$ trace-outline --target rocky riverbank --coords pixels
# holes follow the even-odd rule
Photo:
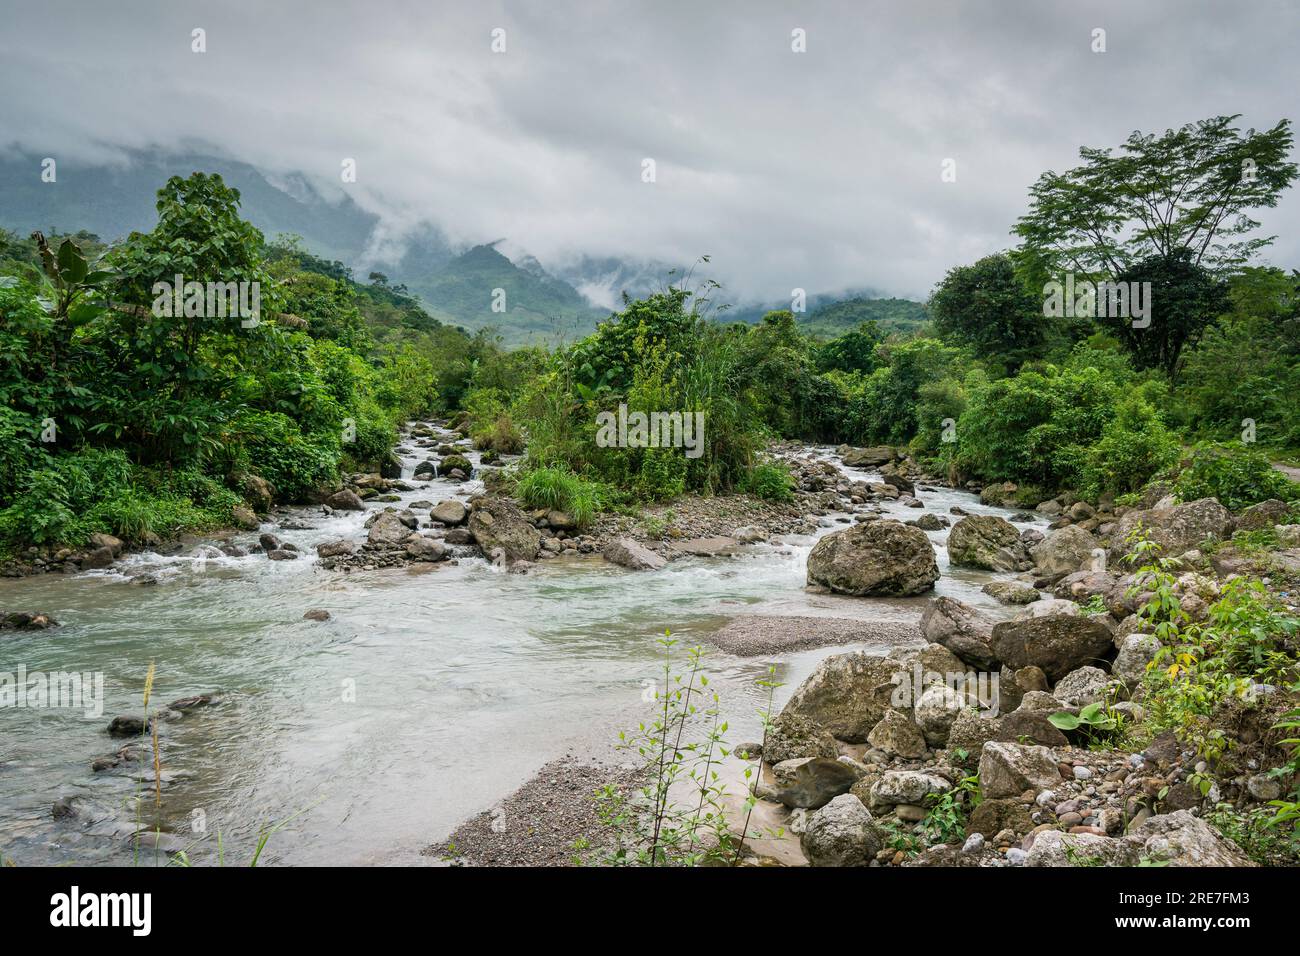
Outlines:
[[[787,822],[813,865],[1254,865],[1248,855],[1206,820],[1226,806],[1238,814],[1260,809],[1297,787],[1276,722],[1300,703],[1294,645],[1278,630],[1278,681],[1252,684],[1200,720],[1196,746],[1164,730],[1143,747],[1124,746],[1142,735],[1151,688],[1145,679],[1163,647],[1148,611],[1157,587],[1168,590],[1161,600],[1190,625],[1211,623],[1212,608],[1244,574],[1255,573],[1280,614],[1295,611],[1292,572],[1300,555],[1300,525],[1282,524],[1293,512],[1282,502],[1264,502],[1234,515],[1213,499],[1183,503],[1161,498],[1101,512],[1084,502],[1050,500],[1035,509],[1055,518],[1046,535],[1022,532],[1000,516],[963,516],[952,528],[947,545],[951,564],[1017,575],[985,590],[1006,603],[1026,605],[1009,620],[996,621],[950,597],[935,598],[919,624],[926,646],[879,657],[858,653],[830,658],[795,691],[768,734],[758,796],[788,813]],[[809,582],[859,597],[924,592],[936,575],[927,544],[895,521],[882,521],[825,536],[809,558]],[[1168,561],[1165,582],[1131,568],[1135,530]],[[1281,546],[1247,558],[1233,542],[1234,531],[1268,529]],[[1086,746],[1104,720],[1109,729],[1131,727],[1102,748]],[[959,809],[945,822],[966,819],[960,833],[931,816],[941,802]],[[999,502],[1013,489],[999,488],[981,500]]]
[[[894,646],[887,656],[857,652],[829,657],[794,691],[762,743],[736,748],[757,770],[760,815],[799,839],[795,856],[767,857],[761,840],[747,863],[805,862],[817,866],[1069,866],[1096,865],[1253,866],[1264,851],[1249,853],[1226,834],[1222,818],[1247,819],[1297,787],[1277,721],[1300,704],[1300,695],[1284,681],[1252,685],[1208,717],[1198,731],[1225,746],[1186,741],[1170,730],[1146,734],[1151,689],[1145,679],[1162,646],[1145,611],[1157,584],[1131,564],[1135,529],[1167,559],[1167,591],[1189,624],[1208,624],[1215,605],[1239,578],[1255,579],[1283,613],[1296,610],[1294,574],[1300,539],[1287,504],[1268,501],[1233,514],[1212,499],[1180,503],[1152,488],[1137,505],[1093,504],[1062,496],[1035,504],[1033,514],[1051,519],[1046,532],[1014,525],[1017,519],[953,509],[946,544],[950,565],[1001,574],[983,588],[1012,614],[1000,619],[949,597],[934,598],[916,623],[741,615],[719,631],[713,642],[734,655],[773,654],[824,644],[870,642]],[[924,594],[939,576],[930,541],[916,526],[881,514],[883,500],[925,511],[916,486],[871,487],[809,457],[801,471],[801,491],[829,513],[853,514],[847,527],[822,537],[808,558],[808,587],[858,598]],[[842,459],[907,469],[886,449]],[[1120,731],[1099,747],[1092,722],[1099,712]],[[1268,531],[1277,545],[1260,551],[1234,533]],[[984,504],[1005,504],[1016,489],[1000,486],[982,493]],[[1294,680],[1297,647],[1282,640]]]

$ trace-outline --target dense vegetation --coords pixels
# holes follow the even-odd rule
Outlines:
[[[26,241],[5,233],[0,240],[0,538],[8,551],[27,543],[78,546],[93,532],[108,532],[134,543],[229,524],[245,501],[261,509],[274,499],[299,500],[335,482],[341,468],[374,465],[389,453],[399,421],[455,407],[472,382],[476,363],[500,351],[487,335],[475,337],[435,322],[410,298],[380,282],[362,287],[342,265],[312,258],[291,239],[270,244],[238,215],[239,194],[218,177],[197,173],[187,179],[173,178],[159,191],[157,226],[149,233],[135,233],[109,250],[88,234]],[[261,292],[261,321],[159,308],[154,284],[179,274],[187,281],[256,282]]]
[[[1236,507],[1290,491],[1267,463],[1300,452],[1300,275],[1250,262],[1268,240],[1255,235],[1251,211],[1271,206],[1295,177],[1289,123],[1243,135],[1223,116],[1158,136],[1133,135],[1120,151],[1083,149],[1084,166],[1040,179],[1017,229],[1020,246],[950,270],[923,311],[894,302],[878,322],[882,300],[855,299],[815,310],[816,324],[776,310],[754,323],[734,321],[714,304],[716,285],[679,283],[624,307],[575,344],[506,350],[488,333],[471,334],[432,318],[407,291],[376,272],[360,284],[346,266],[310,256],[291,236],[270,243],[239,214],[239,195],[216,176],[172,177],[159,193],[157,225],[108,248],[87,234],[31,242],[0,233],[0,537],[9,549],[32,543],[77,546],[94,530],[139,540],[228,523],[242,501],[264,508],[267,496],[298,501],[334,484],[342,469],[380,464],[405,417],[456,413],[481,449],[526,454],[517,486],[523,499],[590,515],[612,503],[741,490],[777,500],[790,496],[789,476],[763,453],[772,438],[905,446],[920,463],[957,481],[1016,481],[1025,504],[1065,488],[1092,496],[1132,492],[1198,450],[1179,490],[1189,496],[1211,489]],[[187,280],[259,283],[264,316],[250,327],[229,317],[159,317],[152,286],[179,273]],[[1076,281],[1150,282],[1151,322],[1144,328],[1119,315],[1051,317],[1043,307],[1046,286],[1065,268]],[[704,425],[698,455],[680,447],[616,447],[597,441],[603,413],[701,414]],[[489,269],[498,254],[485,246],[473,254]]]

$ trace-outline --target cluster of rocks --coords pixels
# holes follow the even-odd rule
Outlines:
[[[97,533],[90,535],[85,548],[54,548],[31,546],[0,568],[0,576],[15,577],[46,573],[71,573],[108,568],[122,553],[125,546],[123,541],[112,535]]]
[[[771,771],[757,795],[791,809],[790,825],[814,865],[1067,865],[1085,858],[1131,862],[1148,857],[1187,866],[1245,861],[1243,853],[1194,815],[1226,799],[1242,806],[1278,798],[1287,783],[1248,768],[1205,789],[1215,770],[1165,734],[1140,754],[1083,749],[1082,731],[1063,731],[1049,718],[1104,701],[1132,721],[1142,720],[1143,678],[1160,645],[1133,614],[1146,597],[1135,577],[1082,569],[1066,573],[1055,583],[1059,594],[1101,597],[1105,609],[1090,613],[1069,597],[1050,597],[1029,603],[1010,619],[996,622],[951,597],[934,598],[921,619],[923,648],[895,649],[887,658],[860,652],[827,658],[794,693],[771,727],[765,746],[745,745],[741,752],[761,756]],[[956,782],[975,770],[984,800],[970,814],[964,843],[933,848],[913,860],[889,846],[880,824],[920,829],[933,797],[950,792],[964,801]],[[1186,608],[1203,616],[1219,585],[1213,578],[1188,571],[1174,584]],[[1283,692],[1260,686],[1259,694]]]
[[[146,753],[141,738],[166,723],[179,720],[193,712],[219,704],[223,698],[218,692],[212,692],[177,699],[158,709],[150,712],[148,716],[140,714],[124,714],[113,717],[105,729],[110,737],[129,741],[110,753],[95,758],[91,764],[91,770],[97,773],[132,766],[152,759],[152,753]]]

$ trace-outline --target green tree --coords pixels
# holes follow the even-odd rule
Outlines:
[[[873,321],[867,321],[820,346],[816,353],[817,368],[821,373],[833,370],[871,372],[880,364],[875,351],[884,339],[877,324]]]
[[[1045,319],[1041,303],[1028,293],[1017,276],[1011,259],[1002,253],[982,258],[972,265],[956,267],[950,270],[931,295],[928,305],[937,333],[955,344],[969,346],[976,356],[1013,372],[1029,359],[1041,356],[1045,343]]]
[[[1151,257],[1120,273],[1116,278],[1117,283],[1150,284],[1149,295],[1144,296],[1151,310],[1147,321],[1136,325],[1128,315],[1109,316],[1099,305],[1097,322],[1124,345],[1138,368],[1159,368],[1172,379],[1177,372],[1183,352],[1190,345],[1194,345],[1229,305],[1228,286],[1204,268],[1195,264],[1189,251],[1185,249],[1169,255]]]
[[[1287,159],[1292,146],[1291,121],[1284,119],[1270,130],[1241,132],[1233,125],[1238,115],[1215,117],[1157,135],[1133,132],[1114,155],[1111,149],[1081,148],[1083,164],[1062,174],[1046,171],[1031,189],[1031,209],[1013,229],[1051,272],[1070,269],[1083,275],[1117,275],[1142,260],[1188,252],[1191,263],[1217,271],[1235,268],[1273,240],[1267,236],[1246,237],[1261,225],[1249,214],[1255,209],[1275,207],[1281,194],[1295,179],[1298,167]]]

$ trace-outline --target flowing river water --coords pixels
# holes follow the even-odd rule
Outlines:
[[[744,547],[737,557],[679,559],[658,572],[631,572],[589,556],[551,559],[524,575],[509,574],[476,557],[445,564],[344,574],[316,566],[314,545],[340,536],[362,540],[367,513],[290,509],[263,527],[303,548],[299,561],[269,561],[264,555],[195,559],[192,546],[179,555],[132,554],[110,570],[0,581],[0,609],[48,611],[62,627],[0,633],[0,672],[102,672],[105,710],[100,716],[69,708],[0,708],[0,854],[18,863],[132,863],[136,819],[171,830],[197,860],[213,860],[219,831],[227,862],[247,862],[262,828],[278,824],[261,862],[285,864],[428,863],[418,849],[444,837],[464,818],[491,807],[548,761],[567,754],[610,756],[617,733],[647,715],[642,686],[662,673],[662,631],[670,627],[685,648],[741,613],[914,620],[928,599],[864,599],[811,594],[804,590],[807,555],[818,537],[843,526],[832,517],[815,534]],[[777,707],[824,657],[866,645],[840,646],[746,659],[710,650],[706,659],[731,724],[731,743],[759,737],[764,694],[755,683],[777,664]],[[163,810],[154,810],[152,767],[92,773],[91,762],[123,745],[105,732],[113,715],[138,713],[149,663],[157,664],[152,707],[184,696],[221,691],[221,703],[162,724]],[[945,530],[931,533],[942,575],[935,589],[1000,616],[1010,613],[979,590],[994,575],[948,567]],[[414,488],[391,506],[473,495],[481,484],[407,479]],[[928,510],[945,516],[954,504],[972,513],[1010,514],[952,489],[917,490]],[[55,820],[52,804],[70,798],[79,815]],[[923,512],[885,502],[886,516],[907,520]],[[838,466],[853,479],[879,480],[879,474]],[[326,622],[303,620],[306,610],[328,609]],[[407,476],[424,453],[402,455]],[[150,587],[131,582],[143,573],[158,579]],[[233,542],[255,544],[257,533],[242,533]],[[838,462],[828,447],[808,452]]]

